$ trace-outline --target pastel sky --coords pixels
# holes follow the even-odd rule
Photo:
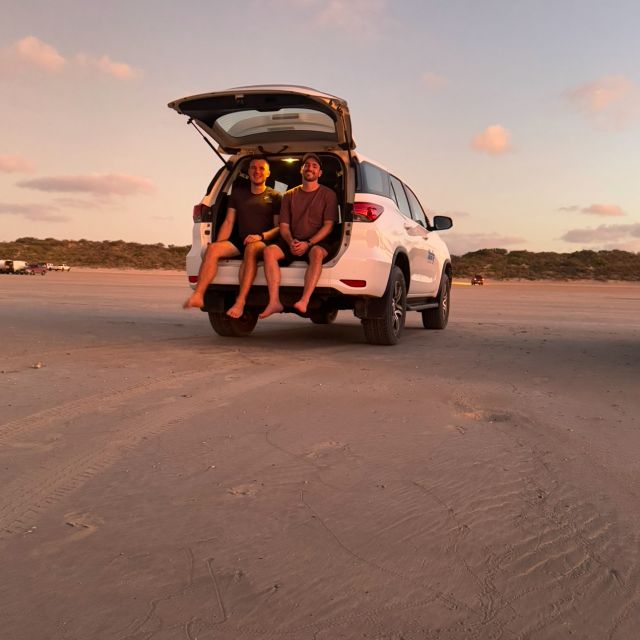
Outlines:
[[[357,149],[387,166],[412,186],[429,212],[453,216],[455,229],[445,234],[453,254],[488,247],[566,252],[584,249],[640,249],[640,5],[637,0],[209,0],[4,0],[0,33],[0,241],[25,237],[131,241],[185,245],[191,242],[191,213],[220,162],[184,119],[165,106],[172,98],[250,84],[299,84],[341,96],[349,102]]]

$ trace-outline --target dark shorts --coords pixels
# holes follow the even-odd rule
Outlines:
[[[234,247],[239,251],[240,256],[244,256],[245,249],[247,245],[245,245],[242,239],[238,236],[232,235],[227,241],[234,245]],[[273,243],[269,241],[265,241],[263,244],[268,245]]]
[[[299,260],[309,263],[309,252],[308,252],[301,256],[297,256],[292,253],[288,244],[283,238],[280,237],[272,243],[280,248],[284,254],[284,258],[279,262],[283,266],[287,266],[293,262]],[[320,241],[313,246],[318,246],[324,249],[329,255],[331,243],[326,240]]]

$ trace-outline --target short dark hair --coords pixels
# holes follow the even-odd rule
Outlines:
[[[261,155],[259,156],[252,156],[249,162],[249,166],[254,161],[263,161],[268,165],[266,166],[270,167],[269,162],[267,158]]]

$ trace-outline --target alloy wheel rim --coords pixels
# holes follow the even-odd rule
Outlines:
[[[394,333],[398,334],[402,325],[402,319],[404,314],[404,310],[402,302],[403,294],[403,290],[401,284],[396,281],[394,288],[392,299],[392,321]]]

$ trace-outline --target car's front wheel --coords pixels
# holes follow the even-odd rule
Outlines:
[[[240,319],[231,318],[223,312],[216,312],[210,311],[208,312],[210,323],[214,331],[219,335],[225,337],[244,337],[250,335],[257,323],[258,317],[257,312],[250,310],[246,310]]]
[[[363,319],[362,323],[366,339],[370,344],[385,345],[393,345],[397,343],[404,327],[406,315],[406,285],[403,273],[399,267],[393,266],[387,289],[383,297],[384,307],[384,315],[380,318],[373,318]]]
[[[447,325],[448,321],[450,306],[450,298],[451,280],[447,274],[443,272],[438,299],[438,308],[422,310],[422,320],[424,328],[438,330],[444,329]]]

